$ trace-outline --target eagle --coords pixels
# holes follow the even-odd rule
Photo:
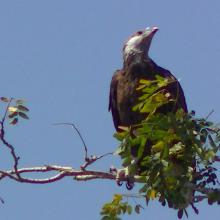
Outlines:
[[[132,108],[136,105],[141,94],[137,89],[138,86],[141,79],[152,80],[156,79],[155,77],[158,75],[164,78],[174,79],[172,83],[163,88],[170,96],[172,98],[176,100],[175,102],[171,102],[158,108],[157,112],[164,114],[166,114],[171,111],[175,112],[181,108],[184,112],[188,112],[185,98],[183,90],[178,80],[174,77],[170,71],[159,66],[149,57],[149,51],[152,40],[155,34],[158,30],[157,26],[151,28],[147,28],[143,30],[137,31],[135,34],[131,35],[125,43],[123,49],[123,65],[122,69],[116,71],[113,76],[111,82],[110,88],[109,105],[109,111],[111,111],[115,128],[117,132],[121,131],[120,127],[130,127],[136,124],[140,124],[142,120],[146,119],[146,113],[141,113],[137,111],[133,111]]]
[[[156,110],[153,114],[156,113],[167,115],[170,113],[175,113],[182,108],[183,112],[188,113],[187,106],[183,90],[179,82],[170,71],[157,65],[149,56],[149,51],[153,37],[158,30],[157,26],[156,27],[148,28],[138,31],[129,37],[127,41],[124,43],[123,50],[123,66],[121,70],[116,70],[111,80],[109,100],[109,111],[111,111],[115,128],[117,132],[122,132],[125,127],[130,127],[131,138],[135,138],[135,128],[138,128],[142,121],[147,119],[149,113],[137,111],[133,111],[133,107],[140,103],[140,97],[143,95],[141,90],[137,89],[140,85],[140,80],[145,80],[152,81],[157,79],[158,77],[168,79],[170,83],[161,88],[160,92],[164,93],[171,101],[164,103],[159,107]],[[145,156],[151,154],[151,149],[153,144],[153,140],[147,139],[141,159],[137,157],[139,145],[136,145],[129,149],[133,159],[130,165],[135,164],[136,168],[135,173],[139,175],[143,174],[147,168],[142,164],[142,160]],[[121,169],[117,172],[117,176],[121,177],[122,176],[127,178],[126,188],[130,190],[134,185],[134,181],[132,178],[132,174],[126,172],[128,164],[125,164],[125,168]],[[194,192],[189,189],[189,198],[184,204],[188,205],[192,200]],[[184,163],[175,160],[172,162],[181,165]],[[192,168],[195,170],[195,163],[193,160]],[[167,200],[172,202],[172,197]],[[118,185],[122,185],[119,181]]]

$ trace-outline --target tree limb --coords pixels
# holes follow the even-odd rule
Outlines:
[[[71,167],[65,167],[53,165],[47,165],[47,166],[24,168],[18,169],[16,172],[13,170],[4,171],[0,170],[0,180],[1,180],[6,177],[8,177],[16,181],[25,183],[42,184],[50,183],[55,182],[68,176],[74,177],[75,180],[85,180],[83,181],[94,179],[104,179],[115,180],[117,176],[109,172],[96,171],[90,170],[76,170]],[[59,173],[51,177],[39,179],[22,177],[21,174],[26,173],[46,173],[53,172],[51,171],[55,171]],[[19,174],[19,177],[16,175]],[[126,181],[126,179],[123,180]]]

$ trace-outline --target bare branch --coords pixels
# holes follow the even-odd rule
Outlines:
[[[13,157],[14,161],[14,168],[15,172],[17,172],[18,166],[18,162],[20,158],[17,156],[16,155],[14,147],[5,140],[4,135],[5,134],[4,130],[4,126],[2,122],[0,122],[1,127],[0,131],[1,129],[0,133],[1,131],[0,136],[0,138],[4,145],[10,149],[12,157]]]
[[[98,160],[104,157],[109,155],[113,155],[113,153],[106,153],[106,154],[99,156],[91,156],[90,158],[86,158],[85,161],[85,162],[80,168],[83,170],[87,169],[85,168],[87,167]]]
[[[87,167],[98,160],[108,155],[112,155],[114,153],[107,153],[103,155],[99,156],[95,156],[95,155],[88,157],[88,149],[84,140],[79,130],[75,125],[74,123],[56,123],[53,125],[69,125],[76,131],[80,138],[83,144],[85,152],[85,162],[81,167],[82,170],[85,170],[86,168]]]
[[[3,125],[6,118],[8,111],[8,110],[13,99],[14,98],[10,98],[10,99],[6,107],[4,115],[1,122],[2,122]]]
[[[64,178],[65,177],[74,177],[75,180],[80,181],[85,181],[95,179],[100,179],[117,180],[118,182],[118,177],[116,173],[106,172],[102,171],[86,170],[77,170],[71,167],[60,166],[54,165],[47,165],[45,166],[34,167],[28,168],[24,168],[18,169],[15,173],[15,170],[1,171],[0,169],[0,180],[4,179],[2,178],[8,177],[16,181],[24,183],[41,184],[43,184],[55,182]],[[35,178],[30,178],[21,176],[21,174],[40,173],[46,173],[55,172],[59,172],[51,177],[39,179]],[[134,179],[135,182],[142,182],[140,176],[135,176]],[[120,181],[122,182],[126,182],[128,178],[124,177],[120,177]]]
[[[48,166],[25,168],[18,169],[16,172],[13,170],[4,171],[0,171],[0,180],[6,177],[8,177],[19,182],[40,184],[51,183],[59,180],[63,178],[68,176],[75,177],[76,180],[80,180],[103,179],[108,179],[112,180],[116,179],[116,175],[111,174],[111,173],[99,171],[88,171],[76,170],[70,167],[65,167],[53,165],[48,165]],[[59,173],[51,177],[39,179],[22,177],[21,174],[24,173],[41,173],[50,172],[52,171],[56,171]],[[16,175],[19,174],[19,177]]]
[[[197,203],[202,201],[203,200],[209,198],[205,195],[198,195],[194,196],[194,202]]]
[[[206,115],[205,120],[207,120],[214,112],[214,110],[211,110],[207,116]]]
[[[0,127],[1,125],[0,132],[0,138],[2,142],[6,147],[10,149],[12,157],[13,157],[14,163],[14,167],[13,165],[15,172],[15,174],[16,172],[19,178],[19,173],[17,173],[18,165],[19,157],[16,155],[14,147],[5,139],[5,136],[4,123],[7,115],[8,109],[9,108],[11,103],[13,99],[14,98],[11,98],[6,108],[4,116],[3,117],[1,122],[0,120]]]

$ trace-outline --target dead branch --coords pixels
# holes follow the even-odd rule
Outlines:
[[[88,166],[100,159],[101,159],[106,156],[111,155],[113,155],[113,153],[106,153],[106,154],[99,156],[94,156],[96,155],[89,157],[91,158],[85,158],[85,162],[82,166],[81,164],[81,168],[80,166],[81,170],[85,170]]]

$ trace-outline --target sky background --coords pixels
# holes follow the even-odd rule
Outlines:
[[[108,102],[109,85],[113,73],[116,69],[121,68],[122,62],[121,50],[124,42],[133,32],[148,26],[157,26],[161,29],[155,35],[150,52],[152,59],[159,65],[170,70],[181,82],[188,104],[188,108],[196,110],[198,116],[206,116],[212,109],[216,110],[210,119],[220,123],[220,104],[219,100],[220,86],[219,68],[220,48],[220,0],[187,0],[183,1],[173,0],[112,0],[108,1],[98,0],[89,1],[53,0],[14,0],[6,1],[0,0],[0,74],[1,78],[0,96],[20,98],[27,100],[30,111],[30,120],[22,122],[15,127],[9,126],[6,131],[7,138],[16,147],[17,153],[21,156],[20,167],[27,167],[48,164],[71,166],[78,168],[82,163],[84,154],[82,144],[71,128],[63,126],[52,126],[58,122],[73,122],[77,125],[85,139],[89,149],[89,153],[98,155],[113,151],[117,148],[117,143],[112,136],[114,131],[111,115],[107,110]],[[86,182],[75,182],[70,177],[56,183],[45,185],[20,184],[8,179],[0,182],[0,195],[5,201],[5,205],[0,205],[0,219],[5,220],[47,220],[100,219],[99,212],[104,203],[111,200],[113,193],[125,192],[124,187],[120,188],[112,181],[103,180]],[[161,206],[158,202],[154,201],[143,211],[141,215],[125,216],[124,220],[135,219],[140,220],[177,219],[175,211]],[[204,220],[208,218],[217,219],[219,215],[219,206],[210,206],[205,202],[199,205],[200,215],[196,216],[189,207],[190,220]],[[111,165],[120,166],[120,158],[107,157],[90,168],[107,171]],[[10,155],[0,144],[0,169],[6,169],[11,167]],[[1,103],[1,113],[4,107]]]

